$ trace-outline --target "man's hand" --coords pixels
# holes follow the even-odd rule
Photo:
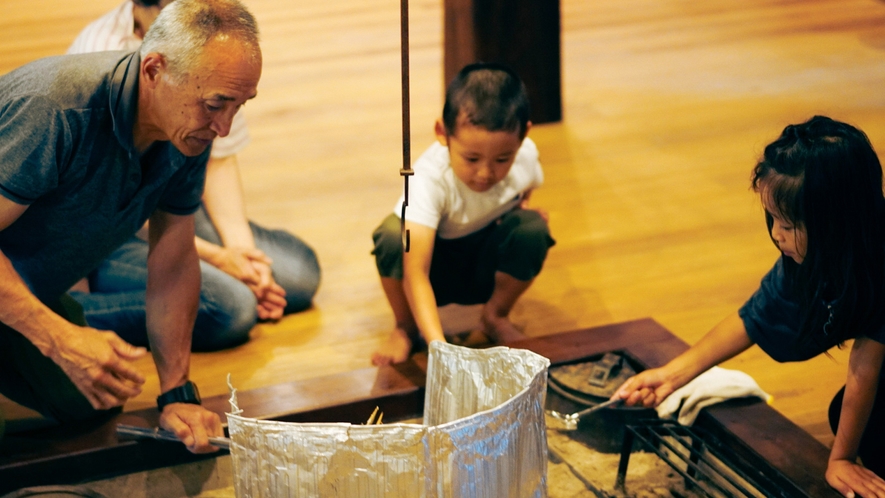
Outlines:
[[[871,471],[853,462],[846,460],[830,460],[826,472],[826,479],[828,483],[845,497],[852,498],[856,496],[866,498],[885,498],[885,481]]]
[[[86,327],[75,327],[71,334],[66,334],[62,340],[56,340],[49,356],[62,369],[95,409],[107,409],[123,405],[127,399],[138,395],[145,380],[142,374],[135,369],[132,362],[146,354],[146,349],[128,344],[113,332],[105,332]]]
[[[220,437],[224,435],[220,419],[217,414],[206,409],[199,405],[183,403],[172,403],[165,406],[160,418],[160,426],[174,433],[187,447],[193,453],[207,453],[219,450],[218,448],[210,445],[208,437]]]

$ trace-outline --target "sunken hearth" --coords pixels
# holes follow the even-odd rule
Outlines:
[[[549,496],[623,497],[767,496],[824,498],[840,496],[824,480],[828,449],[760,400],[734,400],[705,409],[687,434],[678,426],[658,422],[653,411],[620,408],[601,410],[580,421],[577,431],[549,431],[547,440],[551,458],[548,468]],[[120,441],[116,436],[116,424],[156,427],[156,409],[122,414],[102,425],[64,434],[38,430],[9,437],[0,451],[0,494],[25,486],[80,483],[104,477],[147,471],[207,458],[191,456],[178,445],[153,441]],[[385,421],[405,420],[422,416],[425,378],[420,366],[410,362],[396,367],[373,368],[238,393],[244,416],[296,422],[339,422],[362,423],[377,405],[385,414]],[[686,349],[687,345],[651,319],[646,319],[530,339],[507,346],[527,349],[551,359],[551,368],[600,359],[607,352],[620,352],[638,369],[660,366]],[[573,400],[557,399],[559,392],[548,393],[547,407],[567,414],[581,409]],[[203,400],[205,406],[223,415],[228,406],[225,395]],[[755,490],[744,491],[734,492],[750,483]],[[625,464],[620,483],[617,468]],[[626,447],[629,460],[620,457]],[[712,471],[723,475],[710,477]]]

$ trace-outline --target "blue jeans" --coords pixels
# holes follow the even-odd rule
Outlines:
[[[90,293],[70,292],[72,296],[82,305],[88,324],[94,328],[114,331],[127,342],[141,346],[147,346],[145,303],[148,244],[134,236],[120,247],[89,275]],[[238,345],[248,341],[250,331],[257,321],[256,298],[245,284],[204,261],[200,261],[201,275],[200,302],[193,334],[192,350],[197,351],[213,351]],[[282,230],[270,230],[250,222],[256,245],[273,260],[272,271],[275,281],[285,289],[287,302],[284,312],[288,314],[308,308],[320,282],[320,268],[314,251],[296,236]],[[221,239],[202,208],[196,214],[196,235],[203,239],[221,246]]]

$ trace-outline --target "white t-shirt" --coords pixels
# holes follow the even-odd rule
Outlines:
[[[538,150],[533,141],[526,137],[523,142],[508,174],[486,192],[474,192],[456,176],[450,165],[449,149],[437,142],[430,146],[413,165],[414,174],[409,179],[409,200],[406,210],[406,220],[436,229],[438,236],[445,239],[460,238],[480,230],[517,206],[524,199],[525,193],[543,184],[543,174],[538,157]],[[395,213],[401,217],[403,199],[402,195],[394,208]]]
[[[127,0],[121,5],[87,25],[75,39],[66,53],[72,54],[105,51],[136,51],[143,41],[134,34],[133,1]],[[250,140],[242,108],[234,117],[229,134],[225,137],[219,137],[214,140],[211,152],[212,158],[220,158],[234,155],[243,150]]]

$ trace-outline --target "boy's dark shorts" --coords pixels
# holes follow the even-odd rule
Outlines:
[[[496,272],[503,272],[521,281],[530,281],[540,273],[548,251],[556,242],[550,236],[548,225],[538,212],[531,210],[515,209],[479,231],[458,239],[444,239],[437,237],[434,243],[430,272],[430,280],[438,306],[454,303],[469,305],[487,302],[494,289]],[[373,233],[376,265],[381,276],[401,280],[403,276],[403,253],[400,218],[395,214],[390,214]]]

